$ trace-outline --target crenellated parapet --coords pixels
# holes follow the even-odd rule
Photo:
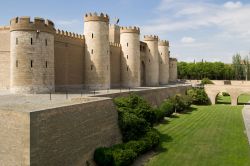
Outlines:
[[[158,41],[158,36],[154,35],[145,35],[144,37],[144,41]]]
[[[84,19],[85,22],[92,21],[96,21],[109,22],[109,16],[106,14],[101,13],[99,14],[95,12],[93,13],[89,13],[85,14]]]
[[[0,26],[0,30],[10,30],[10,26]]]
[[[44,19],[39,17],[35,17],[34,20],[35,21],[31,21],[30,17],[25,17],[25,16],[23,17],[16,17],[10,20],[10,31],[33,31],[42,32],[55,33],[54,23],[51,21],[47,19],[47,20]]]
[[[84,40],[84,36],[79,34],[65,31],[57,29],[56,32],[56,36],[59,37],[65,37],[75,39]]]
[[[173,57],[169,58],[171,62],[172,61],[176,61],[177,63],[177,58],[171,58]]]
[[[112,42],[108,43],[111,45],[109,46],[120,47],[121,47],[121,44]]]
[[[169,41],[165,40],[159,40],[158,43],[159,46],[165,46],[169,47]]]
[[[131,26],[127,27],[121,27],[120,30],[121,33],[135,33],[140,34],[140,28],[135,26],[131,27]]]

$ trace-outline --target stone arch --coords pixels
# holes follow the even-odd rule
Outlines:
[[[232,95],[229,91],[223,90],[222,90],[218,92],[215,97],[215,105],[216,103],[221,104],[232,104],[233,100],[232,102]],[[218,102],[219,97],[220,93],[222,95],[223,92],[225,92],[229,94],[230,99],[229,103],[225,102],[220,102],[222,103]]]
[[[244,104],[248,105],[248,101],[244,102],[241,102],[240,104],[239,100],[240,96],[245,95],[250,95],[250,92],[244,92],[240,93],[237,97],[237,105],[246,105]]]
[[[144,61],[141,61],[141,86],[145,86],[146,84],[146,67]]]

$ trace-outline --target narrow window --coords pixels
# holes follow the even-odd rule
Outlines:
[[[94,36],[92,32],[92,40]]]
[[[15,22],[18,23],[18,18],[16,18]]]
[[[149,58],[149,62],[150,64],[150,60]]]
[[[31,41],[31,45],[33,45],[33,38],[31,38],[30,43]]]
[[[128,44],[127,42],[127,46],[128,48]]]
[[[109,51],[107,49],[107,54],[109,54]]]
[[[93,54],[93,48],[91,51],[91,54]]]
[[[33,66],[33,60],[31,60],[30,63],[31,69]]]
[[[48,42],[46,38],[45,40],[45,44],[47,47]]]
[[[110,51],[110,55],[112,55],[112,51]]]
[[[128,65],[127,67],[127,72],[128,70]]]
[[[18,45],[18,38],[16,38],[16,45]]]
[[[150,48],[149,51],[150,53]]]
[[[18,60],[16,60],[16,67],[18,67]]]
[[[91,70],[93,70],[93,65],[91,65]]]
[[[161,54],[162,56],[162,51]]]
[[[48,62],[46,60],[45,65],[47,69],[48,66]]]
[[[127,58],[128,60],[128,56],[127,54]]]

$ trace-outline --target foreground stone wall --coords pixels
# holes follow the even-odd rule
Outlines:
[[[192,87],[190,85],[186,85],[184,86],[180,86],[166,87],[168,88],[164,87],[155,89],[151,89],[139,91],[134,91],[118,93],[109,94],[101,95],[96,95],[99,96],[108,97],[113,98],[123,96],[127,96],[131,93],[134,93],[139,95],[146,99],[149,102],[153,105],[155,106],[159,106],[165,99],[171,97],[176,94],[180,94],[184,95],[188,89]]]
[[[18,112],[7,110],[1,110],[0,113],[0,165],[3,166],[29,166],[30,164],[30,143],[29,145],[30,139],[30,127],[29,114],[24,112]]]
[[[122,93],[116,93],[93,97],[85,98],[85,103],[81,103],[82,98],[76,98],[72,99],[72,105],[63,106],[44,110],[36,110],[28,112],[0,110],[0,157],[1,165],[12,166],[18,165],[23,166],[84,166],[93,163],[93,152],[97,147],[110,146],[121,142],[122,138],[118,124],[118,114],[111,98],[120,96],[127,96],[131,92],[124,92]],[[165,99],[178,93],[183,95],[190,86],[174,86],[172,87],[165,87],[138,91],[134,92],[142,96],[153,105],[160,105]],[[104,97],[105,96],[112,97],[110,98]],[[86,102],[87,99],[91,101]]]
[[[121,137],[118,125],[118,119],[116,110],[111,99],[103,99],[103,100],[81,104],[52,109],[36,112],[32,112],[30,115],[30,124],[31,122],[30,130],[31,136],[30,140],[31,150],[31,165],[48,166],[53,166],[57,165],[64,166],[81,166],[86,165],[86,162],[91,162],[94,150],[98,147],[103,146],[109,146],[121,142]]]

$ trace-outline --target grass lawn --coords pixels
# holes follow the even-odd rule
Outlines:
[[[231,104],[231,98],[230,96],[226,96],[218,95],[217,98],[217,104]],[[248,94],[243,94],[239,96],[238,99],[238,103],[239,105],[243,105],[247,103],[249,100],[250,102],[250,95]]]
[[[194,110],[188,113],[179,115],[156,127],[161,134],[161,143],[157,154],[149,160],[148,166],[250,166],[250,147],[248,143],[246,134],[244,132],[245,129],[241,111],[244,106],[217,105],[212,106],[193,106]]]

